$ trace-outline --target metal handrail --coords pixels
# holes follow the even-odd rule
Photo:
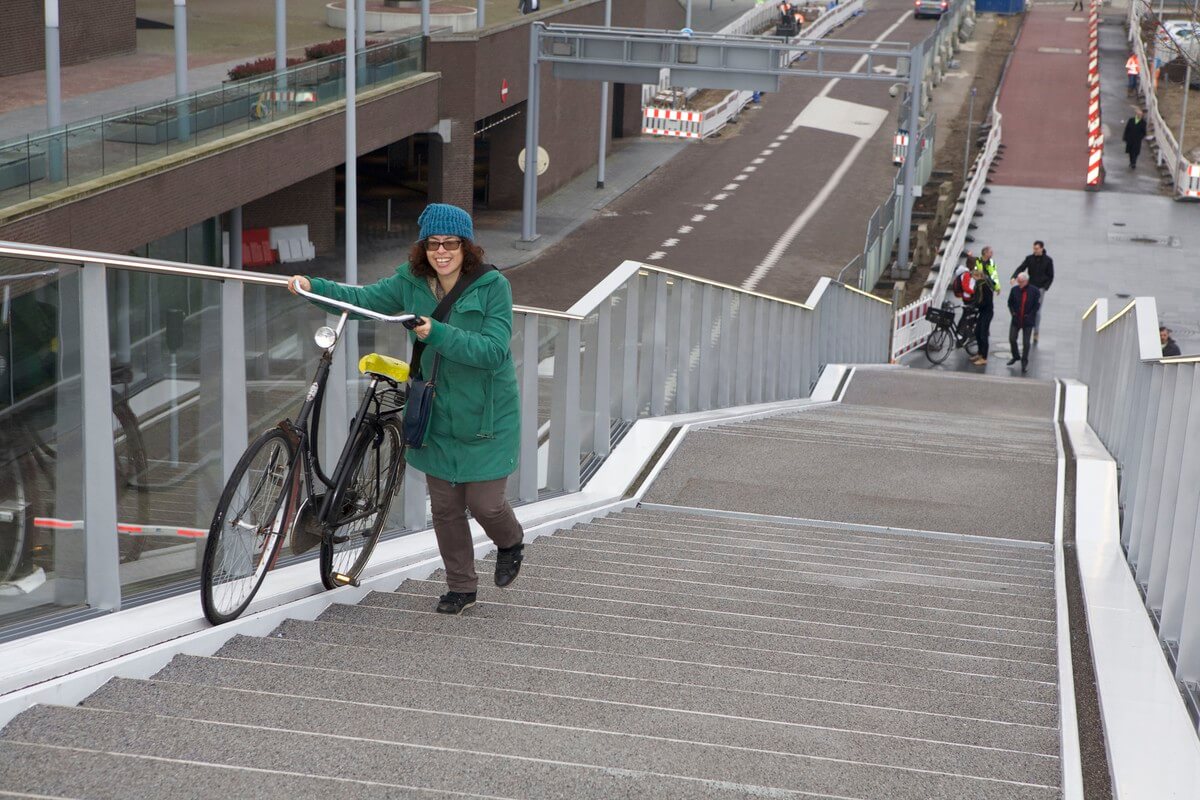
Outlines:
[[[82,265],[87,264],[101,264],[136,271],[193,278],[239,282],[247,284],[286,287],[291,276],[282,276],[243,270],[185,264],[178,262],[132,256],[115,256],[111,253],[12,242],[0,241],[0,255],[23,259]],[[570,313],[536,307],[513,305],[514,312],[571,320],[578,320],[583,318]]]
[[[793,48],[798,44],[818,41],[817,39],[767,40],[758,35],[732,34],[716,32],[694,31],[690,33],[668,30],[653,31],[642,28],[627,28],[535,23],[541,24],[547,35],[579,36],[586,35],[590,38],[611,38],[621,40],[635,38],[641,41],[670,43],[702,41],[708,43],[736,42],[755,46],[760,49],[780,49]],[[820,46],[831,52],[838,48],[860,54],[862,47],[879,45],[883,48],[877,52],[888,55],[888,47],[904,48],[902,53],[898,51],[892,55],[908,55],[913,43],[889,40],[882,42],[846,39],[839,39],[831,44]]]

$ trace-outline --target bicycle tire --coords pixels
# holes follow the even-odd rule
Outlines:
[[[297,454],[292,438],[279,428],[273,428],[260,435],[243,454],[226,484],[216,509],[209,529],[201,571],[201,601],[205,616],[214,626],[235,619],[245,611],[260,587],[283,537],[287,533],[301,472],[294,468]],[[227,519],[232,508],[235,517]],[[244,480],[247,490],[241,492]]]
[[[0,469],[0,502],[11,519],[6,521],[0,521],[0,584],[13,578],[25,559],[28,543],[32,534],[32,517],[29,511],[30,503],[26,490],[27,483],[24,468],[19,457],[13,456],[9,464]]]
[[[334,490],[331,512],[342,518],[354,516],[373,503],[378,509],[373,515],[338,526],[322,538],[320,557],[320,575],[323,586],[330,589],[357,582],[380,538],[392,500],[402,483],[405,465],[403,439],[399,425],[393,418],[382,421],[368,419],[360,430],[353,445],[351,467],[345,471]]]
[[[117,498],[118,509],[122,509],[122,500],[132,495],[135,518],[131,521],[137,524],[147,524],[150,520],[150,499],[148,493],[138,486],[148,473],[148,463],[137,417],[127,405],[114,400],[113,415],[117,418],[124,440],[123,445],[115,442]],[[125,563],[137,560],[145,549],[146,541],[140,536],[118,534],[120,562]]]
[[[954,338],[948,329],[939,327],[931,333],[925,345],[925,353],[928,360],[934,364],[940,364],[944,362],[951,351],[955,349]]]
[[[963,347],[969,357],[975,357],[979,353],[978,341],[974,335],[970,335],[964,342]]]

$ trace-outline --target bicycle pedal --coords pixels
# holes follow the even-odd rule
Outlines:
[[[343,586],[349,585],[357,588],[361,586],[360,582],[350,576],[340,573],[334,572],[331,576],[332,581],[337,584]]]

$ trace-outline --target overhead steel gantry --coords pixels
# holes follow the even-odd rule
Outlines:
[[[549,25],[539,22],[530,25],[529,89],[525,154],[537,154],[540,107],[540,64],[552,63],[554,76],[561,79],[646,84],[658,83],[661,70],[670,69],[672,86],[769,92],[778,91],[782,77],[833,78],[891,83],[907,82],[909,97],[919,101],[908,103],[908,131],[918,131],[925,44],[809,39],[784,40],[759,36],[731,35],[685,31],[666,31],[574,25]],[[905,159],[899,267],[904,270],[907,264],[915,175],[920,136],[910,135]],[[536,241],[537,168],[527,168],[524,177],[522,242]],[[866,57],[858,72],[836,61],[836,56]],[[801,69],[790,66],[800,52],[809,55]]]

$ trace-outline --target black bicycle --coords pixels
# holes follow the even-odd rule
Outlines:
[[[978,354],[978,343],[975,337],[975,330],[978,317],[978,309],[973,306],[964,306],[961,319],[955,322],[955,311],[948,303],[939,308],[930,306],[924,318],[934,325],[934,330],[930,333],[924,348],[926,356],[932,364],[942,364],[952,351],[962,346],[971,357]]]
[[[292,552],[298,554],[320,544],[319,572],[325,588],[356,585],[380,537],[393,497],[398,493],[404,473],[404,449],[401,422],[410,367],[403,361],[374,353],[361,358],[358,369],[371,380],[350,425],[347,441],[330,476],[322,470],[317,447],[321,406],[333,358],[350,313],[381,321],[415,327],[421,319],[411,314],[388,316],[297,289],[298,294],[343,311],[335,329],[322,325],[313,337],[322,352],[315,375],[295,420],[284,420],[258,436],[241,457],[223,491],[211,523],[201,570],[201,597],[204,614],[211,623],[220,624],[237,618],[250,604],[279,553],[283,542],[290,533]]]

